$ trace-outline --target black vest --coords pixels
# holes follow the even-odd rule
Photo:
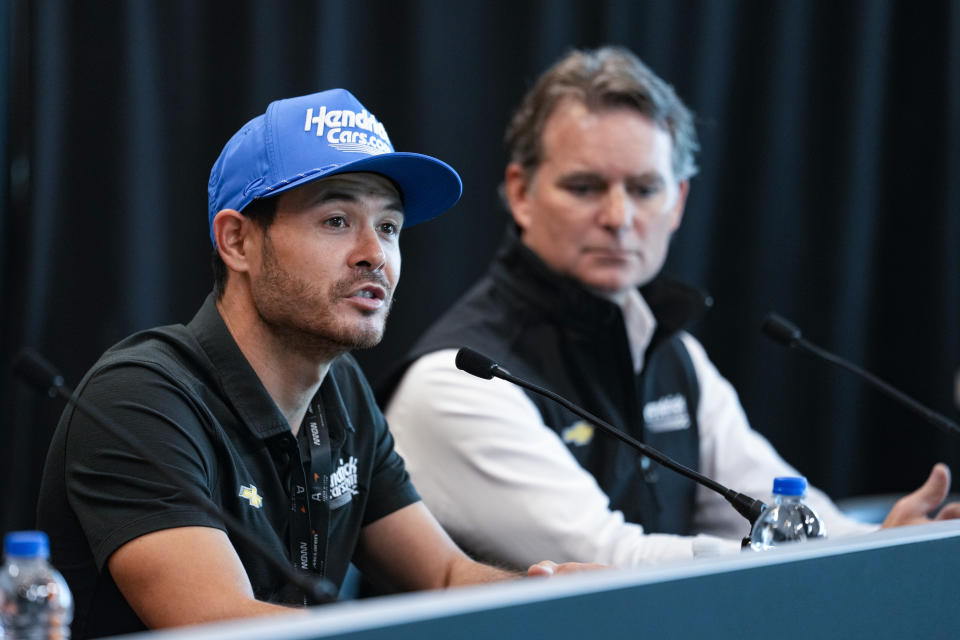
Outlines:
[[[658,322],[641,374],[635,375],[623,318],[619,306],[587,292],[573,280],[556,275],[511,233],[486,276],[467,292],[415,345],[399,370],[386,380],[380,399],[386,401],[405,370],[416,358],[436,350],[468,346],[494,359],[515,375],[559,393],[625,432],[693,469],[699,467],[699,439],[696,419],[699,391],[693,365],[676,331],[706,307],[710,299],[694,289],[660,276],[640,290]],[[560,436],[581,465],[593,475],[610,500],[610,508],[622,511],[628,521],[642,524],[648,532],[690,534],[696,489],[693,482],[641,456],[632,448],[582,422],[578,417],[550,400],[528,392],[546,424]]]

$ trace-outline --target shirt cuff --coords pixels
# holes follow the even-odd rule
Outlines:
[[[735,554],[741,552],[741,541],[718,537],[704,534],[701,534],[694,537],[692,544],[692,548],[694,557],[704,557]]]

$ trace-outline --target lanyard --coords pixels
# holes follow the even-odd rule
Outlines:
[[[311,402],[297,438],[300,462],[290,475],[291,490],[290,521],[290,551],[294,566],[304,571],[325,575],[330,516],[329,498],[332,461],[329,431],[322,407]]]

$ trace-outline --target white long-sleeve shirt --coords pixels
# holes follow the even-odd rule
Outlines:
[[[749,532],[748,523],[719,495],[702,487],[697,487],[694,529],[702,533],[694,537],[646,533],[641,525],[625,521],[621,512],[609,508],[609,500],[590,473],[582,468],[555,432],[545,425],[534,403],[517,387],[499,379],[484,380],[455,369],[455,349],[433,352],[417,360],[407,371],[388,407],[387,416],[398,450],[426,504],[459,544],[483,558],[523,567],[541,560],[597,562],[614,566],[631,566],[699,555],[739,551],[740,539]],[[781,458],[765,438],[750,428],[733,386],[720,375],[697,340],[684,332],[681,337],[690,355],[699,384],[700,471],[725,486],[760,499],[769,499],[773,477],[801,475]],[[642,355],[655,328],[652,313],[639,295],[625,303],[624,315],[636,369],[642,367]],[[818,512],[832,537],[876,529],[845,517],[824,493],[810,486],[806,500]]]

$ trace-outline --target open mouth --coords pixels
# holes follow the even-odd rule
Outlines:
[[[365,309],[380,309],[385,303],[387,292],[385,288],[381,286],[372,284],[368,284],[347,294],[347,299]]]
[[[369,288],[364,288],[354,293],[353,296],[362,298],[371,299],[382,299],[386,296],[382,291]]]

